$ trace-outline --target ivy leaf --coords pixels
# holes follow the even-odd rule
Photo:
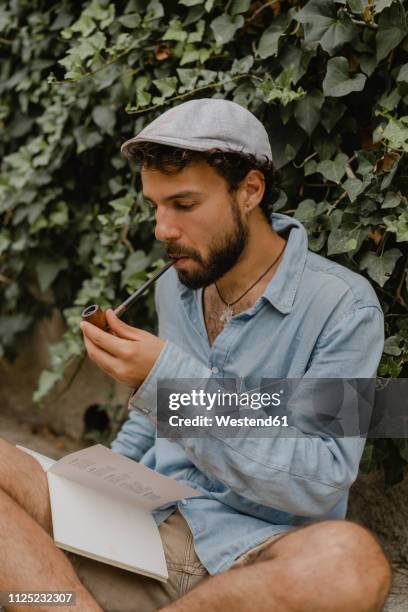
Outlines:
[[[137,13],[129,13],[118,18],[118,22],[122,24],[125,28],[133,29],[139,26],[141,22],[141,18],[139,14]]]
[[[315,91],[309,94],[308,94],[296,103],[294,115],[298,123],[305,131],[310,136],[318,124],[320,119],[320,111],[324,102],[324,97],[320,91]]]
[[[6,229],[2,229],[0,232],[0,255],[5,252],[11,243],[10,234]]]
[[[343,10],[338,10],[333,0],[310,0],[301,11],[295,14],[295,19],[304,25],[304,31],[305,41],[309,43],[319,43],[324,50],[331,54],[340,49],[344,44],[353,40],[358,35],[358,30],[352,21],[348,13]]]
[[[316,217],[316,209],[317,205],[315,201],[311,199],[306,199],[306,200],[301,201],[294,214],[295,218],[299,220],[302,223],[306,223],[314,221]]]
[[[384,353],[385,353],[389,355],[398,356],[401,354],[402,350],[400,346],[401,339],[397,336],[396,335],[388,337],[385,341],[384,346]]]
[[[198,80],[197,85],[200,86],[206,85],[215,82],[218,75],[217,71],[203,69],[199,71],[198,75],[199,79]]]
[[[283,68],[292,68],[293,74],[293,82],[297,83],[299,80],[307,71],[308,66],[312,58],[315,54],[315,51],[311,50],[301,49],[294,45],[285,43],[279,55],[279,62]]]
[[[261,59],[265,59],[269,57],[276,56],[278,51],[278,45],[281,38],[285,33],[290,21],[288,14],[282,15],[275,19],[271,25],[264,31],[260,38],[256,53]]]
[[[101,142],[103,139],[102,135],[84,126],[79,126],[74,129],[73,133],[77,144],[77,153],[81,153],[86,150],[92,148]]]
[[[309,234],[308,239],[308,244],[311,251],[319,253],[322,250],[325,244],[327,237],[327,231],[323,231],[316,234]]]
[[[306,139],[306,135],[304,131],[298,127],[296,123],[291,120],[287,125],[283,125],[279,117],[274,113],[270,121],[270,133],[274,135],[271,141],[272,156],[274,161],[274,166],[278,169],[284,166],[295,157],[302,145]],[[290,144],[290,149],[286,146]]]
[[[385,209],[388,208],[394,208],[400,204],[401,200],[401,196],[397,193],[389,191],[387,193],[381,206],[381,208]]]
[[[184,93],[194,88],[196,82],[198,78],[198,73],[196,69],[187,69],[177,68],[177,73],[179,78],[182,85],[178,89],[180,93]]]
[[[153,80],[153,83],[157,88],[160,92],[163,98],[166,98],[172,95],[176,91],[177,85],[177,78],[173,76],[174,77],[166,77],[161,79],[157,79]]]
[[[408,28],[406,15],[404,9],[400,3],[398,2],[392,4],[389,8],[385,8],[381,13],[378,24],[378,28],[376,36],[377,57],[377,61],[380,61],[388,55],[394,47],[396,47],[408,33]]]
[[[234,16],[239,14],[244,13],[249,9],[251,2],[251,0],[233,0],[233,2],[231,8],[231,15]]]
[[[300,87],[293,89],[291,85],[292,83],[292,69],[289,68],[282,71],[278,77],[274,79],[270,77],[266,78],[260,85],[258,89],[261,94],[264,101],[269,103],[270,102],[279,101],[284,107],[295,100],[302,98],[305,94],[305,91]]]
[[[402,150],[408,153],[408,116],[396,117],[388,116],[388,122],[384,128],[384,125],[379,125],[376,132],[379,140],[384,139],[386,140],[389,148],[396,150]]]
[[[403,253],[398,249],[391,249],[378,256],[374,252],[369,252],[365,254],[360,263],[360,269],[366,270],[369,276],[382,287],[390,278],[395,267],[396,263]]]
[[[309,176],[317,172],[317,163],[314,159],[310,159],[305,163],[304,168],[304,174],[305,176]]]
[[[377,66],[377,61],[374,55],[363,54],[360,58],[360,68],[363,73],[367,76],[371,76],[372,75]]]
[[[151,27],[149,22],[159,19],[164,16],[164,9],[162,3],[158,0],[151,0],[145,9],[145,13],[144,20],[145,24]]]
[[[346,170],[346,164],[348,160],[348,156],[342,153],[339,153],[334,160],[324,160],[318,164],[316,170],[322,174],[327,180],[332,181],[339,184],[344,175]]]
[[[39,377],[38,386],[36,390],[33,395],[33,401],[37,403],[46,396],[59,380],[61,380],[63,375],[62,372],[50,370],[44,370]]]
[[[399,82],[408,82],[408,63],[401,66],[396,80]]]
[[[189,34],[187,38],[187,42],[190,43],[195,43],[200,42],[202,41],[205,29],[205,21],[201,19],[197,24],[196,27],[196,31]]]
[[[386,91],[380,98],[377,103],[380,108],[391,111],[395,109],[400,101],[401,97],[397,87],[390,90],[392,91]]]
[[[116,118],[115,110],[110,106],[103,105],[99,105],[95,106],[92,112],[92,118],[95,123],[103,132],[108,134],[113,135]]]
[[[364,87],[367,77],[362,74],[357,74],[351,78],[349,74],[347,58],[342,57],[337,57],[329,60],[327,64],[327,71],[323,83],[323,91],[326,96],[337,97],[343,97],[354,91],[361,91]]]
[[[329,134],[344,114],[347,108],[343,103],[333,98],[327,98],[322,108],[321,115],[321,123]]]
[[[125,195],[125,196],[111,200],[107,203],[112,207],[116,214],[110,218],[110,223],[116,226],[121,226],[129,221],[129,215],[134,204],[134,199],[130,194]]]
[[[273,211],[276,212],[283,209],[285,206],[288,200],[286,193],[282,190],[279,190],[279,193],[277,198],[273,204]]]
[[[247,83],[242,83],[235,88],[234,92],[233,101],[237,103],[246,108],[249,108],[251,104],[255,98],[255,91],[251,83],[245,82]]]
[[[325,27],[329,27],[334,19],[336,18],[337,11],[333,0],[310,0],[300,11],[295,14],[294,18],[300,23],[313,23],[317,26]]]
[[[101,91],[106,88],[111,86],[118,78],[120,74],[120,70],[117,64],[109,64],[102,70],[96,73],[93,77],[93,81],[97,89],[97,91]]]
[[[146,270],[150,263],[150,259],[142,250],[137,250],[130,255],[127,259],[126,264],[121,276],[121,286],[122,288],[132,281],[133,277],[141,272]]]
[[[185,41],[189,33],[185,31],[181,22],[180,19],[176,18],[171,20],[168,28],[162,37],[163,42],[168,40],[181,42]]]
[[[75,32],[79,32],[85,37],[89,36],[96,28],[96,24],[94,20],[84,11],[80,18],[69,27],[61,31],[61,37],[64,39],[70,39]]]
[[[49,218],[49,227],[58,226],[65,226],[68,222],[69,216],[69,212],[67,204],[63,201],[59,201],[56,205],[54,210],[50,213]]]
[[[58,259],[40,260],[37,262],[35,267],[40,288],[42,292],[46,292],[58,275],[60,271],[65,270],[68,266],[68,260],[64,258],[60,258]]]
[[[349,0],[348,2],[350,9],[353,13],[362,14],[364,10],[367,6],[368,0]]]
[[[408,241],[408,210],[406,209],[399,217],[391,216],[385,217],[383,220],[386,225],[388,230],[396,234],[396,238],[397,242],[403,242]]]
[[[348,178],[343,184],[342,186],[346,191],[349,198],[350,202],[354,202],[358,195],[363,191],[364,187],[363,182],[356,178]]]
[[[235,59],[233,63],[230,71],[231,75],[246,73],[251,69],[254,63],[254,58],[252,55],[248,55],[239,59]]]
[[[217,44],[219,45],[223,45],[231,41],[234,37],[237,30],[241,28],[244,24],[244,17],[241,15],[236,15],[235,17],[231,17],[226,14],[222,14],[211,22],[210,26],[212,30]]]
[[[334,228],[330,233],[328,239],[328,255],[332,255],[350,252],[356,249],[358,242],[355,231],[349,234],[344,228]]]
[[[394,0],[374,0],[373,5],[374,9],[377,14],[381,13],[384,9],[389,7],[393,4]]]
[[[27,330],[35,317],[21,312],[13,315],[3,314],[0,320],[0,335],[2,344],[5,346],[11,345],[14,339],[14,336]]]

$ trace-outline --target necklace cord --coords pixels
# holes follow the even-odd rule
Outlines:
[[[279,254],[275,259],[262,274],[239,298],[229,304],[222,296],[219,290],[216,282],[214,282],[215,287],[217,291],[218,295],[221,300],[226,306],[230,308],[242,299],[261,279],[268,273],[271,268],[275,265],[282,255],[286,247],[286,241],[283,247]]]

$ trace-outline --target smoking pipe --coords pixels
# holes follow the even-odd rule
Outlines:
[[[169,261],[154,275],[148,280],[113,311],[116,316],[121,317],[126,311],[159,277],[170,267],[174,264],[174,261]],[[110,328],[106,319],[106,312],[98,305],[94,304],[85,308],[82,312],[82,320],[92,323],[104,331],[108,332]]]

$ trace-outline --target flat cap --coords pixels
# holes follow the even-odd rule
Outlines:
[[[144,128],[139,134],[127,141],[121,146],[121,150],[125,155],[130,146],[142,142],[150,142],[198,151],[204,151],[215,148],[227,151],[239,152],[253,155],[264,163],[266,158],[272,162],[272,153],[267,132],[262,123],[248,110],[235,102],[212,98],[203,98],[188,101],[172,108],[162,114]]]

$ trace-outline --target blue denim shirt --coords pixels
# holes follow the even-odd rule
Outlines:
[[[129,402],[130,415],[112,445],[112,449],[199,490],[202,496],[181,501],[178,505],[193,534],[196,553],[211,575],[226,570],[238,556],[273,535],[316,520],[345,517],[349,486],[355,481],[365,439],[302,436],[282,439],[279,428],[266,438],[227,439],[211,434],[171,442],[156,435],[156,392],[158,379],[222,377],[240,379],[249,389],[261,378],[374,378],[383,348],[383,315],[374,290],[365,278],[308,250],[306,230],[298,221],[282,214],[272,214],[271,221],[274,229],[289,239],[281,263],[263,294],[251,308],[233,317],[210,347],[204,322],[202,306],[202,290],[189,290],[179,282],[176,271],[171,268],[156,284],[156,304],[159,320],[159,336],[167,341],[151,372]],[[174,511],[176,503],[154,512],[158,525]]]

